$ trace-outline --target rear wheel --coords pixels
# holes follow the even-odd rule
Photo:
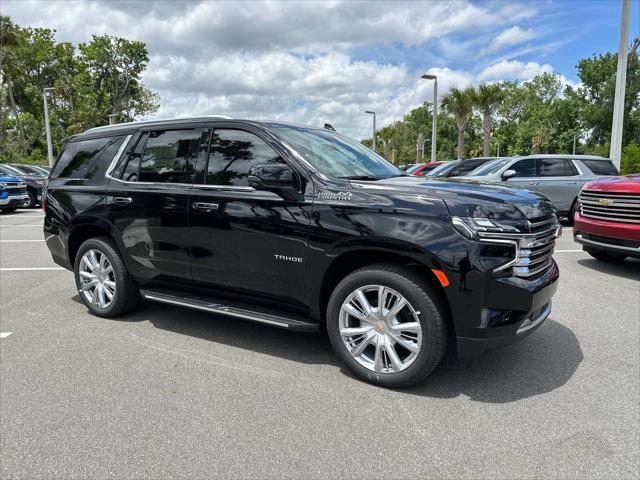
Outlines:
[[[74,270],[77,289],[83,302],[93,314],[103,317],[115,317],[127,312],[137,305],[139,298],[138,288],[112,243],[110,239],[103,237],[88,239],[80,246],[75,259]]]
[[[0,209],[0,212],[6,213],[10,213],[15,211],[17,208],[12,207],[10,208],[4,208]]]
[[[619,263],[625,260],[626,255],[618,253],[609,252],[601,250],[587,250],[587,253],[596,259],[604,262],[613,263]]]
[[[577,199],[575,199],[568,213],[568,224],[572,226],[574,223],[574,218],[577,206]]]
[[[426,281],[410,270],[400,266],[381,264],[357,270],[341,281],[335,289],[329,302],[327,313],[327,329],[333,348],[346,365],[359,377],[372,383],[388,387],[406,387],[423,381],[442,360],[446,349],[446,327],[443,313],[440,307],[438,297]]]

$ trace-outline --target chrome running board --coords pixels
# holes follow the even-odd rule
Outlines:
[[[271,325],[276,327],[299,331],[319,331],[319,325],[301,317],[297,317],[285,315],[271,311],[268,312],[259,310],[255,306],[251,306],[252,310],[243,305],[241,306],[221,303],[217,300],[208,298],[191,296],[158,290],[152,290],[141,290],[141,295],[144,299],[157,302],[194,309],[216,314],[228,316],[250,321]]]

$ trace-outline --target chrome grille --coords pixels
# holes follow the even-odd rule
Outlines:
[[[627,223],[640,224],[640,194],[587,190],[583,190],[579,197],[581,205],[580,212],[582,216],[606,221],[611,221]]]
[[[551,266],[555,244],[555,240],[561,233],[561,228],[558,219],[555,216],[528,222],[528,231],[517,233],[491,232],[479,232],[480,240],[486,242],[514,245],[514,259],[494,270],[497,272],[511,268],[514,276],[521,277],[531,277],[544,271]]]
[[[4,182],[3,181],[4,185],[3,191],[9,192],[12,195],[22,194],[26,194],[27,192],[26,184],[22,183],[12,182]]]

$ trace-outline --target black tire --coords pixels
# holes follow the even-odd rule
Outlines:
[[[81,299],[90,311],[97,316],[109,318],[116,317],[125,313],[136,307],[139,302],[139,290],[137,285],[127,270],[125,265],[115,247],[111,239],[107,237],[96,237],[85,241],[79,248],[75,258],[74,267],[74,274],[77,288]],[[107,257],[113,269],[114,279],[116,286],[112,301],[106,308],[102,308],[92,303],[87,299],[82,291],[82,286],[79,273],[81,260],[84,254],[93,249],[96,250]]]
[[[627,256],[623,254],[619,253],[609,252],[601,250],[586,250],[588,254],[597,260],[609,263],[620,263],[624,261]]]
[[[346,277],[337,285],[332,294],[327,308],[326,325],[329,338],[333,348],[338,356],[356,376],[371,383],[391,388],[407,387],[424,381],[427,377],[441,361],[445,354],[447,346],[447,328],[445,320],[445,311],[437,294],[429,283],[419,275],[407,268],[392,264],[377,264],[357,270]],[[343,303],[352,292],[365,285],[381,285],[392,289],[404,296],[417,312],[422,331],[422,345],[413,363],[404,370],[394,373],[379,373],[367,368],[356,361],[342,340],[339,329],[339,315]]]
[[[10,208],[6,208],[0,209],[0,212],[7,213],[11,213],[18,209],[16,208],[12,207]]]
[[[27,204],[26,203],[25,208],[36,208],[38,204],[38,202],[37,197],[35,193],[31,191],[28,191],[29,200]]]
[[[577,205],[577,200],[576,198],[573,202],[571,207],[568,213],[567,219],[570,226],[573,226],[574,222],[574,218]]]

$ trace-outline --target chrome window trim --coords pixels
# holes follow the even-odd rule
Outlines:
[[[116,180],[120,180],[110,176],[113,170],[120,159],[123,153],[130,141],[134,134],[130,134],[125,137],[125,139],[112,160],[107,169],[105,173],[105,177],[109,179]]]

